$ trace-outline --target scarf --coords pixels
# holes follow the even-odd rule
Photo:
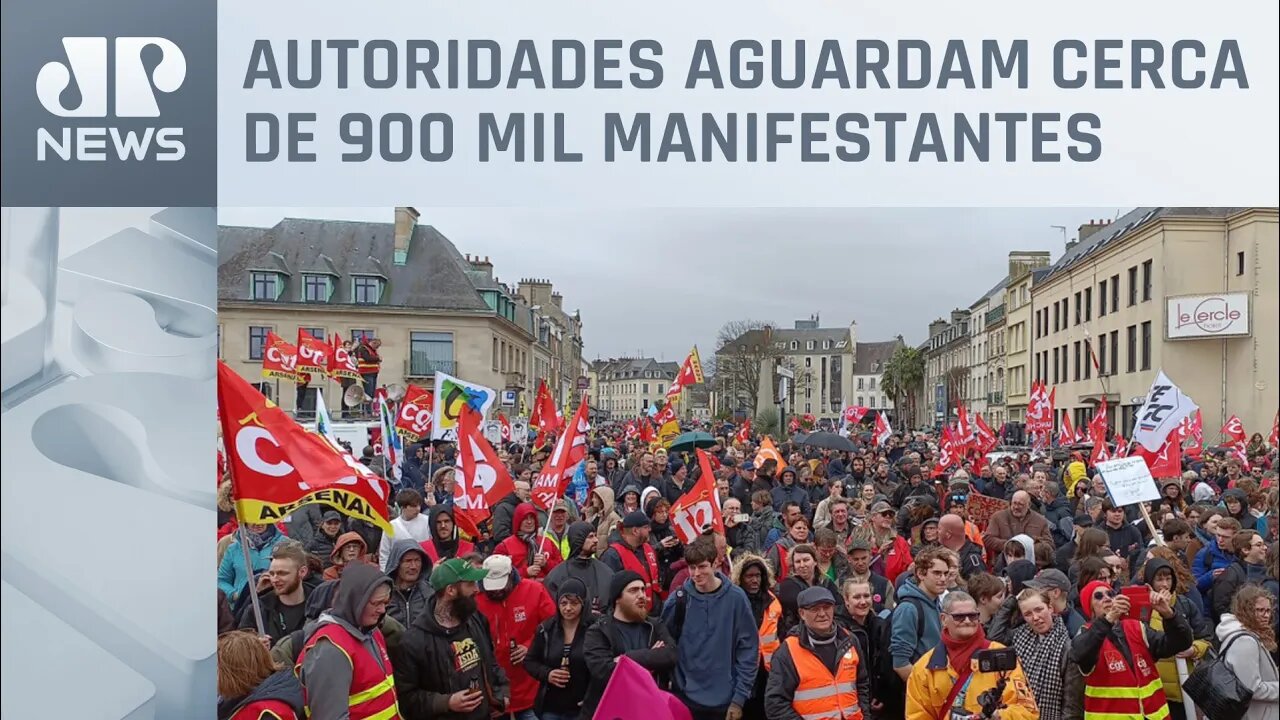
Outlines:
[[[966,640],[959,640],[952,637],[949,632],[944,629],[942,636],[942,642],[946,648],[951,666],[959,672],[963,673],[971,664],[972,655],[977,651],[983,649],[989,644],[985,635],[983,628],[979,625],[974,635]]]
[[[1062,720],[1063,692],[1065,669],[1064,664],[1069,642],[1069,636],[1061,617],[1055,617],[1051,630],[1043,636],[1038,635],[1026,624],[1021,625],[1012,632],[1012,640],[1023,670],[1034,694],[1040,713],[1041,720]]]
[[[273,539],[278,531],[273,525],[268,525],[261,533],[255,533],[251,531],[246,532],[249,542],[250,549],[254,551],[260,551],[267,546],[269,542]]]

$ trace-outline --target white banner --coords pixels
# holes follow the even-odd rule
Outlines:
[[[1138,413],[1134,430],[1133,439],[1151,452],[1158,452],[1170,432],[1176,429],[1182,420],[1199,409],[1195,402],[1181,391],[1161,370],[1153,382],[1145,401]]]
[[[1115,506],[1135,505],[1141,502],[1159,499],[1160,493],[1145,461],[1141,456],[1135,456],[1099,462],[1097,468],[1102,475],[1110,497]]]

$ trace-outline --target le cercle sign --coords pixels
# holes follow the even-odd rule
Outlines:
[[[1166,298],[1167,308],[1166,318],[1167,337],[1171,339],[1246,336],[1250,334],[1249,297],[1248,293],[1224,293],[1222,294],[1179,296]]]

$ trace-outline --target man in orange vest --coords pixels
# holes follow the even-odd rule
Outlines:
[[[1168,591],[1150,592],[1151,609],[1162,616],[1164,632],[1153,630],[1139,620],[1130,618],[1130,599],[1123,595],[1113,594],[1109,585],[1101,580],[1086,585],[1080,592],[1081,609],[1091,622],[1071,643],[1070,660],[1078,665],[1085,679],[1083,707],[1085,720],[1162,720],[1171,715],[1155,661],[1170,658],[1192,646],[1194,638],[1192,629],[1186,617],[1172,609]]]
[[[648,542],[650,531],[649,519],[642,511],[632,511],[623,520],[619,534],[622,541],[613,543],[601,554],[600,560],[616,573],[625,570],[636,572],[644,579],[650,600],[650,615],[661,615],[663,599],[657,555],[652,545]]]
[[[320,616],[316,629],[306,640],[295,670],[302,685],[308,718],[315,720],[400,720],[392,669],[382,632],[378,629],[391,597],[391,579],[372,564],[356,563],[346,569],[340,581],[332,608]]]
[[[867,665],[860,656],[856,640],[853,634],[835,623],[836,600],[829,590],[819,585],[802,590],[797,600],[801,622],[779,647],[773,657],[765,692],[764,706],[767,717],[778,720],[825,720],[830,719],[869,720],[871,695]]]
[[[365,394],[371,398],[375,396],[377,388],[377,381],[382,360],[379,353],[379,349],[382,343],[381,339],[365,337],[357,347],[355,352],[357,363],[357,369],[360,374]]]

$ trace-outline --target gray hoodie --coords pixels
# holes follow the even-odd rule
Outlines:
[[[352,676],[352,665],[345,653],[329,642],[321,641],[304,654],[300,678],[306,693],[310,720],[347,720]],[[344,572],[335,595],[333,608],[320,616],[317,627],[336,624],[361,643],[374,659],[390,675],[391,669],[376,645],[373,634],[377,627],[361,628],[358,621],[373,594],[379,587],[392,584],[392,580],[375,566],[363,563],[353,563]]]
[[[418,543],[409,539],[399,539],[392,544],[388,557],[387,576],[393,580],[392,593],[386,612],[406,627],[412,626],[414,620],[421,612],[425,612],[428,599],[435,593],[428,581],[432,568],[431,561]],[[406,590],[402,590],[396,582],[400,563],[408,553],[417,553],[421,556],[422,568],[418,580]]]

